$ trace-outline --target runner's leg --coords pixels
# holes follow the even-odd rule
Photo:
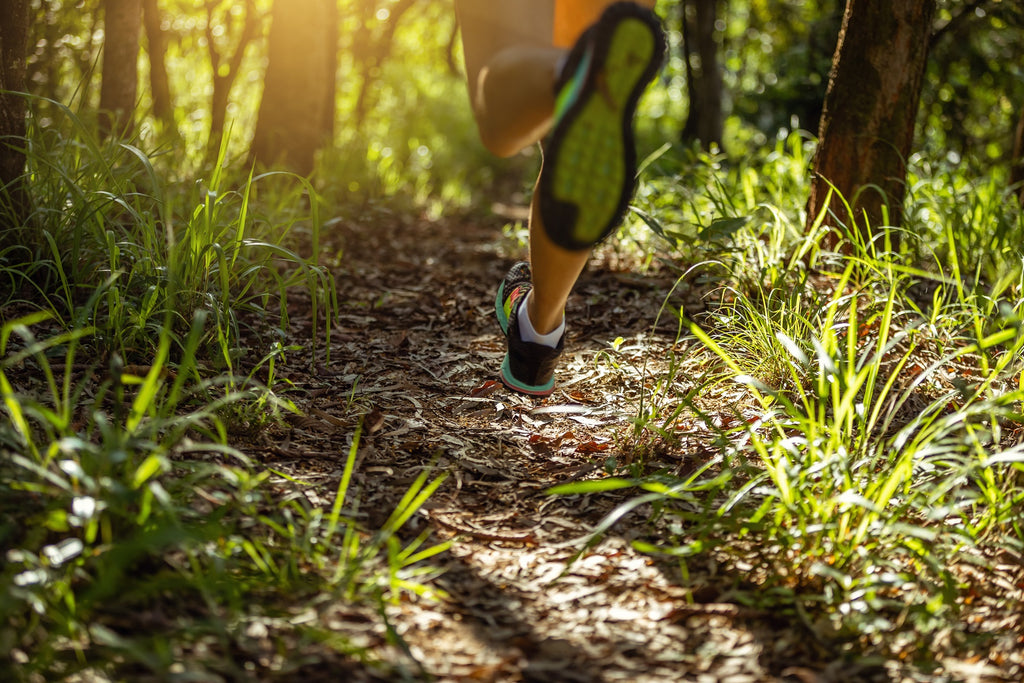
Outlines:
[[[610,2],[606,0],[559,0],[556,37],[556,0],[455,0],[461,26],[470,98],[483,143],[499,156],[509,156],[543,138],[550,128],[555,104],[555,85],[569,46]],[[534,331],[542,335],[555,331],[562,323],[566,301],[590,254],[590,249],[570,250],[557,245],[549,238],[542,221],[534,192],[530,215],[530,254],[533,288],[526,302],[526,310]],[[644,0],[638,3],[651,8],[656,0]]]
[[[471,100],[483,143],[497,155],[507,156],[541,140],[550,127],[554,106],[557,70],[568,50],[551,46],[554,27],[554,0],[457,0],[456,5],[461,26]],[[566,301],[589,256],[589,251],[569,251],[554,245],[547,237],[534,201],[530,213],[530,256],[534,287],[526,308],[534,329],[541,334],[551,332],[561,324]]]

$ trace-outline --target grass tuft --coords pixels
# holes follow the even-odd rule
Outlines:
[[[992,181],[965,181],[952,169],[916,176],[908,201],[910,224],[893,239],[852,239],[827,253],[818,246],[818,233],[802,236],[803,207],[790,204],[803,196],[804,148],[795,137],[755,163],[730,165],[724,158],[702,156],[683,162],[664,153],[657,161],[663,173],[640,191],[636,215],[655,233],[664,260],[682,271],[678,285],[711,284],[716,295],[708,311],[692,319],[666,302],[664,310],[678,314],[681,329],[668,362],[639,403],[633,439],[671,439],[674,432],[701,429],[722,453],[678,477],[663,473],[569,484],[553,492],[578,495],[633,488],[638,492],[597,527],[591,545],[630,510],[649,510],[652,532],[634,546],[675,561],[683,581],[710,561],[737,576],[726,599],[791,615],[828,643],[862,642],[871,651],[920,663],[1000,639],[998,633],[979,633],[970,606],[978,580],[998,584],[1001,566],[1024,550],[1024,526],[1019,510],[1024,497],[1024,360],[1022,215]],[[1013,613],[1021,608],[1002,600],[998,608]],[[945,644],[943,653],[932,652],[935,637]]]

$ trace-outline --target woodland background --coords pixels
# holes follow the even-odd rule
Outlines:
[[[458,28],[450,0],[0,0],[0,551],[0,678],[7,680],[676,680],[1022,680],[1024,658],[1024,4],[1010,0],[661,0],[672,54],[640,106],[640,186],[620,235],[599,249],[570,304],[570,345],[555,396],[540,404],[502,392],[492,378],[504,349],[494,330],[491,287],[525,250],[524,208],[539,159],[536,150],[498,161],[479,144],[463,81]]]

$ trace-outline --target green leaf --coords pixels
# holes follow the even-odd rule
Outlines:
[[[725,241],[730,239],[751,220],[751,216],[745,216],[741,217],[723,218],[716,219],[706,228],[699,233],[699,237],[704,241],[717,242]]]
[[[139,489],[143,484],[162,470],[163,466],[163,460],[161,456],[154,454],[146,458],[135,471],[132,486],[135,489]]]
[[[674,246],[676,241],[674,238],[669,236],[660,222],[653,216],[631,205],[630,210],[635,214],[658,236]]]
[[[590,480],[557,485],[547,490],[548,495],[576,495],[618,490],[625,488],[633,487],[637,485],[635,481],[619,478],[612,477],[596,480]]]

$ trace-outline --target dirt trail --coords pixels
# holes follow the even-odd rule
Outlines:
[[[581,280],[568,308],[569,334],[557,392],[542,403],[491,385],[504,350],[493,315],[493,288],[520,253],[501,233],[501,221],[398,224],[393,217],[376,225],[342,226],[343,264],[338,276],[341,317],[333,336],[330,362],[321,357],[316,376],[293,376],[306,417],[294,422],[284,442],[268,443],[264,454],[276,467],[322,483],[325,497],[333,491],[358,415],[366,415],[357,479],[369,528],[381,523],[422,468],[431,466],[450,475],[412,525],[415,532],[431,526],[435,540],[452,539],[451,551],[431,560],[444,571],[434,584],[448,595],[440,601],[411,600],[390,608],[389,620],[411,649],[395,655],[414,676],[442,681],[719,681],[739,683],[774,680],[872,680],[872,675],[839,667],[802,628],[792,629],[774,616],[730,604],[727,590],[745,577],[727,575],[712,563],[692,567],[688,582],[632,548],[629,541],[648,532],[646,509],[626,515],[603,541],[573,563],[581,541],[625,496],[551,497],[544,492],[552,485],[598,475],[607,459],[629,453],[633,418],[644,382],[651,383],[676,340],[672,323],[655,332],[651,328],[672,278],[631,273],[613,249],[605,246]],[[683,473],[707,456],[711,437],[695,432],[675,447],[651,454],[650,466]],[[612,359],[603,355],[618,336],[624,340]]]

